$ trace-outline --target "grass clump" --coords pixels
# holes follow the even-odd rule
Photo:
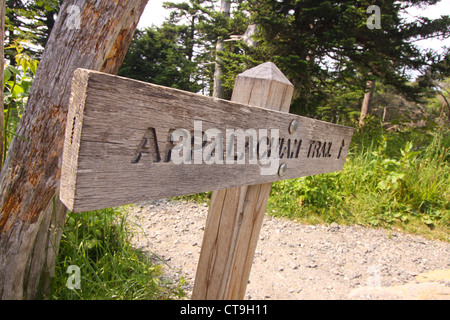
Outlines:
[[[47,298],[53,300],[149,300],[182,298],[185,294],[181,288],[182,284],[175,284],[164,278],[161,266],[152,264],[148,256],[132,247],[130,243],[130,233],[125,222],[126,216],[123,212],[117,209],[106,209],[100,211],[76,214],[72,212],[68,214],[60,245],[60,251],[56,261],[55,276],[51,285],[51,291]],[[67,284],[71,279],[70,266],[79,267],[81,278],[79,289],[69,289]]]
[[[429,134],[417,134],[417,131],[394,133],[381,133],[374,137],[372,130],[370,137],[360,133],[356,135],[343,171],[339,172],[277,182],[273,186],[267,209],[275,216],[281,216],[299,220],[309,223],[326,223],[337,222],[341,224],[358,224],[366,226],[389,228],[395,226],[407,231],[448,241],[450,216],[450,169],[449,165],[450,143],[449,131],[440,131]]]

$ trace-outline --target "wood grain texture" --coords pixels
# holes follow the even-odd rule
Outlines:
[[[233,98],[245,104],[221,100],[101,73],[79,69],[75,74],[68,118],[63,159],[60,197],[70,210],[77,212],[123,205],[151,199],[157,199],[240,186],[265,183],[315,174],[342,170],[352,135],[353,129],[285,113],[247,105],[246,103],[258,105],[263,101],[282,110],[289,107],[290,99],[284,99],[293,92],[277,80],[271,86],[250,84],[246,75],[240,79],[247,93]],[[256,129],[279,130],[279,134],[284,140],[280,162],[288,165],[286,176],[270,175],[261,175],[262,163],[251,164],[247,152],[245,164],[216,164],[196,163],[194,154],[193,164],[167,162],[168,155],[176,143],[170,141],[171,132],[181,128],[193,133],[196,121],[201,121],[203,131],[217,129],[225,135],[226,129]],[[311,142],[327,143],[330,157],[312,157]],[[294,134],[288,134],[289,125],[294,120],[299,121],[299,130]],[[297,148],[301,139],[302,143],[297,156]],[[257,78],[256,83],[264,82]],[[341,148],[343,139],[346,145]],[[247,88],[246,82],[252,86]]]
[[[256,185],[242,186],[237,188],[213,191],[210,208],[197,270],[192,298],[196,300],[240,300],[244,298],[258,239],[271,189],[272,183],[267,183]],[[273,63],[266,63],[240,74],[237,78],[233,93],[232,100],[239,103],[256,105],[264,108],[289,112],[290,105],[294,87]]]

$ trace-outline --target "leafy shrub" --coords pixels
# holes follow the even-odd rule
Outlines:
[[[449,231],[450,168],[448,163],[450,151],[449,132],[441,130],[428,136],[420,135],[414,136],[409,132],[392,134],[387,132],[374,138],[372,130],[370,139],[356,136],[343,171],[334,173],[278,182],[274,184],[268,206],[270,212],[277,216],[285,216],[312,222],[337,222],[351,224],[355,223],[370,226],[390,227],[394,225],[400,225],[406,228],[410,223],[426,225],[432,229],[438,226],[445,233]]]
[[[4,70],[4,87],[2,88],[4,93],[4,123],[0,125],[0,129],[5,132],[4,138],[2,142],[4,151],[3,158],[5,160],[8,148],[13,136],[23,139],[23,138],[15,134],[18,122],[22,116],[25,105],[26,105],[37,68],[39,62],[31,58],[23,52],[23,47],[17,44],[16,44],[4,49],[13,48],[18,52],[15,56],[15,65],[10,64],[6,64]]]

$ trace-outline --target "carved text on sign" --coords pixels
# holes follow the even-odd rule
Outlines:
[[[133,164],[139,164],[145,156],[154,163],[199,164],[257,164],[260,160],[266,161],[271,158],[276,159],[299,159],[303,145],[307,149],[304,153],[307,159],[332,158],[333,142],[311,140],[306,143],[301,139],[279,137],[279,130],[275,129],[268,130],[262,129],[257,130],[253,129],[226,129],[225,133],[217,129],[202,130],[202,125],[200,121],[194,121],[194,131],[182,129],[158,130],[154,128],[148,128],[136,150],[131,162]],[[342,145],[335,156],[338,160],[345,144],[345,140],[342,140]],[[165,138],[162,143],[158,139],[163,132]]]
[[[61,177],[61,199],[69,209],[75,212],[95,210],[142,201],[230,188],[245,185],[258,185],[288,179],[342,170],[354,129],[300,116],[254,106],[240,103],[221,100],[88,70],[78,69],[74,74],[71,103],[69,109]],[[133,106],[133,113],[123,107],[124,103]]]

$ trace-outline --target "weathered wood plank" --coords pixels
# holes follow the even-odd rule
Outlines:
[[[144,200],[163,198],[240,186],[265,183],[304,176],[342,170],[354,129],[285,113],[208,97],[92,71],[80,69],[75,73],[66,133],[61,180],[61,199],[72,211],[85,211],[134,203]],[[262,174],[261,168],[270,167],[260,163],[264,158],[253,157],[254,163],[249,162],[249,148],[245,149],[245,162],[238,165],[234,152],[233,157],[223,156],[224,163],[206,164],[203,157],[211,154],[214,138],[203,145],[194,146],[192,163],[175,164],[176,156],[185,154],[175,151],[183,139],[171,141],[172,132],[178,133],[180,128],[190,135],[193,131],[211,133],[207,130],[217,129],[223,136],[223,154],[227,146],[227,130],[256,130],[258,140],[264,136],[259,130],[268,130],[269,137],[278,130],[280,139],[274,139],[271,150],[278,150],[281,159],[270,161],[274,168],[269,175]],[[293,134],[289,134],[289,126],[294,119],[299,122],[299,129]],[[284,162],[288,168],[283,178],[277,174],[278,168]],[[249,99],[249,103],[261,97],[257,95]],[[260,147],[264,148],[264,140],[260,140]],[[216,149],[217,159],[220,152]]]
[[[212,195],[210,209],[204,235],[203,244],[196,275],[192,298],[196,300],[240,300],[244,298],[258,239],[271,189],[272,183],[253,185],[214,191]],[[232,97],[232,101],[245,104],[252,104],[264,108],[289,112],[293,90],[293,86],[290,82],[273,63],[268,62],[248,70],[237,77]],[[220,247],[208,245],[212,243],[220,243]],[[233,223],[222,223],[232,219]],[[214,221],[213,225],[210,221]]]

